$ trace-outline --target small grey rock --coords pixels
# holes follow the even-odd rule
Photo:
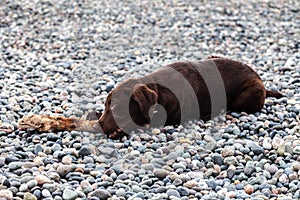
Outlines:
[[[101,200],[106,200],[111,197],[111,194],[107,191],[103,189],[96,189],[96,190],[88,194],[88,198],[96,197],[100,199]]]
[[[63,199],[68,200],[73,200],[77,198],[78,196],[77,192],[74,191],[69,189],[65,189],[63,192]]]

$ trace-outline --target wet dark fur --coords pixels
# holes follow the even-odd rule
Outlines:
[[[139,126],[147,126],[150,124],[159,124],[162,119],[156,119],[156,115],[149,113],[149,109],[154,105],[159,104],[163,106],[166,112],[166,117],[165,125],[174,125],[181,122],[181,115],[180,106],[184,106],[184,109],[193,111],[193,102],[189,102],[188,98],[184,100],[184,105],[180,105],[181,100],[177,99],[172,91],[162,85],[155,83],[168,79],[177,82],[176,77],[172,74],[166,73],[165,68],[171,68],[182,74],[192,87],[197,97],[199,107],[201,112],[200,117],[204,119],[212,117],[210,95],[207,87],[202,77],[195,68],[195,63],[187,62],[176,62],[160,69],[146,76],[139,79],[130,79],[119,85],[109,93],[105,105],[105,111],[99,117],[98,121],[104,133],[110,137],[115,139],[120,137],[125,134],[124,129],[127,125],[130,130],[128,123],[131,119]],[[245,64],[234,60],[216,57],[212,57],[201,61],[201,65],[205,68],[205,63],[213,61],[217,67],[222,77],[226,92],[227,111],[243,111],[249,113],[253,113],[259,111],[263,108],[264,102],[266,97],[274,97],[279,98],[283,96],[280,93],[266,90],[258,74],[251,68]],[[176,90],[184,97],[186,88],[179,83]],[[123,98],[131,92],[132,94],[129,103],[129,108]],[[120,110],[125,109],[129,109],[130,116],[124,116],[124,112],[118,113],[118,108]],[[116,109],[114,117],[111,109],[112,105]],[[114,98],[114,102],[111,102],[113,95],[118,95],[118,98]],[[195,116],[184,116],[184,119],[189,119]],[[157,107],[159,113],[161,107]],[[117,126],[116,121],[120,122]],[[124,108],[120,109],[121,105]],[[149,82],[146,84],[142,83]]]

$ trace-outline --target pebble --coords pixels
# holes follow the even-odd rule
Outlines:
[[[65,155],[62,159],[62,163],[66,165],[71,165],[72,163],[72,157],[68,155],[66,157]]]
[[[235,158],[237,157],[231,156],[227,157],[224,159],[224,164],[229,165],[237,165],[238,163],[237,159]]]
[[[275,165],[273,164],[271,165],[267,168],[268,172],[272,173],[270,174],[274,174],[278,171],[278,167]]]
[[[160,179],[164,179],[167,175],[168,176],[169,173],[170,172],[164,169],[156,169],[154,170],[153,171],[154,176],[155,176]]]
[[[24,195],[24,200],[37,200],[37,197],[34,195],[28,192],[27,191]]]
[[[222,149],[221,153],[224,158],[227,157],[233,156],[234,154],[234,150],[230,148],[225,148],[223,149]]]
[[[63,197],[62,195],[63,199],[68,200],[73,200],[77,198],[78,196],[78,194],[74,191],[69,189],[65,189],[63,192]]]
[[[63,177],[70,172],[73,172],[71,171],[75,170],[75,166],[73,165],[60,165],[57,169],[57,173],[62,177]]]
[[[45,183],[51,183],[52,182],[47,176],[43,175],[39,174],[41,175],[37,175],[35,178],[35,182],[36,181],[38,185],[43,185]]]
[[[89,147],[85,146],[81,147],[81,148],[78,152],[78,154],[82,156],[86,156],[91,154],[91,149]]]
[[[10,190],[6,189],[1,189],[0,192],[0,198],[11,200],[9,199],[13,199],[13,194]]]
[[[96,197],[100,199],[101,200],[105,200],[111,197],[111,195],[108,191],[101,189],[96,189],[96,190],[88,194],[88,198],[91,198]]]
[[[42,190],[42,195],[43,197],[48,198],[52,197],[52,196],[49,190],[45,189]]]
[[[119,197],[126,197],[126,190],[123,188],[119,188],[116,192],[116,196]]]
[[[181,196],[179,192],[177,190],[173,189],[170,189],[166,191],[166,193],[169,197],[170,198],[175,197],[180,198]]]
[[[300,146],[297,146],[293,149],[293,153],[298,154],[300,154]]]
[[[244,191],[248,194],[250,195],[251,194],[254,192],[254,187],[252,185],[248,184],[244,187]]]
[[[8,168],[11,170],[16,170],[20,168],[21,168],[22,164],[21,162],[11,162],[10,164],[9,162]]]

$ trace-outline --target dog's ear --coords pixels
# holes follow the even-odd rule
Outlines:
[[[133,91],[132,97],[134,101],[136,101],[139,107],[140,111],[142,115],[145,119],[148,124],[149,124],[151,119],[154,112],[154,106],[157,102],[157,99],[158,97],[156,92],[148,87],[144,84],[138,84],[134,86]]]

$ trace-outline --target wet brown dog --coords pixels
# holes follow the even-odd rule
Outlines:
[[[161,68],[147,76],[137,79],[130,79],[120,84],[108,94],[105,104],[105,110],[97,120],[87,120],[50,116],[33,115],[25,116],[19,123],[19,129],[35,129],[41,132],[52,130],[72,130],[96,132],[103,132],[111,138],[116,139],[124,135],[137,128],[143,127],[165,125],[173,125],[178,124],[186,120],[198,118],[209,119],[216,116],[222,111],[244,111],[249,113],[253,113],[261,110],[263,106],[266,97],[274,97],[279,98],[283,96],[278,92],[266,90],[258,74],[250,67],[240,62],[229,59],[216,57],[212,57],[207,59],[195,62],[177,62]]]

